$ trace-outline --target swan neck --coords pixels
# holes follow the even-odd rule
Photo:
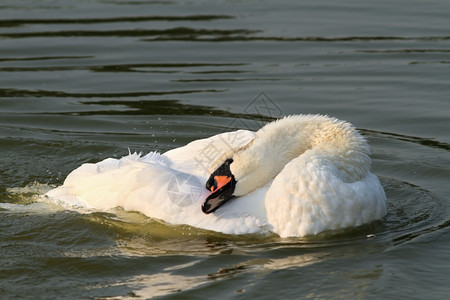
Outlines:
[[[245,147],[234,155],[234,162],[230,167],[238,182],[235,192],[236,196],[243,195],[265,185],[281,172],[285,165],[298,157],[304,156],[305,152],[327,161],[337,166],[343,173],[345,181],[354,181],[366,174],[370,166],[369,149],[367,142],[350,123],[323,116],[314,116],[305,115],[287,117],[268,124],[258,131],[255,138]],[[354,170],[354,160],[361,162],[360,170]]]

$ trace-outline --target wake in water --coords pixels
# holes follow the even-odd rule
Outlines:
[[[22,187],[6,188],[6,196],[5,202],[0,202],[0,211],[6,211],[12,213],[16,212],[21,213],[29,212],[30,213],[47,213],[65,209],[65,208],[54,203],[47,198],[43,196],[46,192],[50,191],[53,187],[46,184],[42,184],[35,182]]]
[[[380,178],[387,195],[387,216],[381,221],[355,228],[326,232],[315,237],[307,239],[299,239],[304,241],[321,240],[329,240],[368,237],[374,237],[393,241],[397,244],[402,243],[428,233],[450,226],[450,222],[446,219],[450,209],[447,201],[417,186],[389,178]],[[54,187],[49,185],[36,182],[23,187],[13,188],[7,188],[5,202],[0,203],[0,213],[17,214],[51,214],[62,211],[70,210],[84,215],[98,213],[98,211],[77,207],[68,207],[51,201],[45,194]],[[111,215],[109,219],[130,224],[132,230],[140,231],[145,230],[150,234],[156,234],[160,236],[163,231],[166,238],[179,238],[184,234],[224,236],[222,234],[198,229],[183,225],[174,226],[133,212],[126,212],[120,209],[111,209],[103,212]],[[246,235],[239,238],[250,239],[252,235]],[[149,226],[155,227],[153,231]]]

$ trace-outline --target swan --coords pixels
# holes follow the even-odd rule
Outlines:
[[[150,217],[172,224],[183,224],[228,234],[246,234],[269,230],[283,237],[300,237],[317,234],[323,231],[358,226],[382,218],[386,215],[385,193],[377,177],[370,172],[371,165],[370,150],[367,142],[350,123],[323,115],[291,115],[267,124],[256,132],[245,130],[223,133],[204,139],[194,141],[184,146],[161,154],[152,152],[144,156],[134,153],[119,159],[109,158],[95,164],[90,163],[84,164],[70,173],[62,185],[46,193],[45,198],[66,208],[89,211],[106,211],[119,207],[127,211],[138,211]]]

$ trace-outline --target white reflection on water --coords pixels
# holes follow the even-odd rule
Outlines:
[[[304,267],[324,260],[323,253],[319,254],[307,254],[291,256],[283,258],[264,258],[252,259],[246,262],[234,265],[229,268],[220,268],[217,272],[205,275],[195,275],[189,276],[165,272],[149,275],[139,275],[131,278],[123,283],[122,281],[108,286],[124,286],[131,288],[132,292],[122,296],[113,296],[100,299],[133,299],[137,297],[147,299],[155,297],[162,296],[189,290],[217,280],[225,280],[235,276],[243,272],[250,272],[260,274],[295,267]],[[188,263],[166,268],[163,271],[175,271],[195,266],[201,260],[197,260]],[[242,293],[243,289],[238,291]]]
[[[179,292],[200,286],[208,282],[207,276],[189,276],[177,275],[170,273],[157,273],[159,274],[145,275],[138,275],[125,282],[121,281],[113,284],[108,284],[108,287],[117,286],[125,286],[131,288],[132,292],[127,293],[126,295],[116,296],[96,297],[96,299],[149,299],[155,297],[167,295],[177,292]],[[93,289],[102,288],[99,286],[94,286]]]
[[[131,281],[126,284],[138,287],[133,293],[145,299],[169,294],[197,287],[204,284],[208,282],[208,279],[204,276],[189,276],[177,275],[169,273],[160,273],[152,275],[142,275],[134,277]]]

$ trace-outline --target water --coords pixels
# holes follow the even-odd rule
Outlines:
[[[122,299],[159,297],[234,298],[425,298],[441,299],[448,296],[450,202],[449,193],[450,139],[449,68],[450,56],[449,3],[445,1],[323,1],[311,3],[307,1],[17,1],[0,2],[0,225],[0,295],[4,298],[61,299]],[[352,122],[371,143],[373,154],[373,171],[380,177],[388,198],[388,214],[383,220],[357,228],[300,239],[282,239],[270,234],[230,236],[183,226],[171,226],[136,213],[122,212],[81,214],[37,201],[39,195],[62,182],[69,172],[85,162],[96,162],[108,157],[121,157],[131,151],[164,151],[181,146],[190,141],[235,128],[252,128],[280,116],[295,113],[316,113],[327,114]]]

